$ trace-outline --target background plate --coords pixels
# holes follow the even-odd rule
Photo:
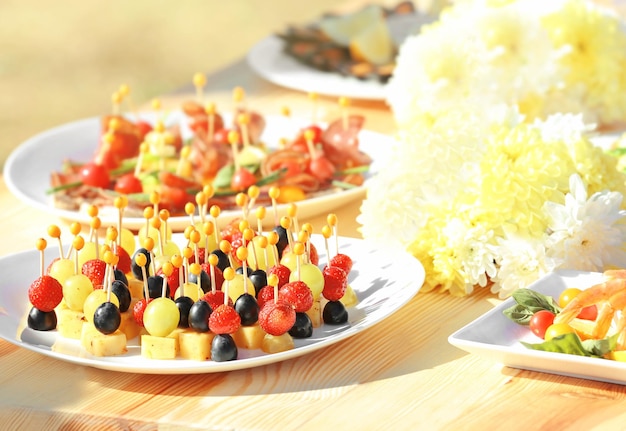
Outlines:
[[[360,300],[356,306],[348,308],[349,320],[346,324],[334,326],[324,325],[315,329],[312,338],[295,340],[295,349],[275,354],[266,354],[260,350],[239,349],[239,359],[227,362],[180,360],[153,360],[142,358],[136,338],[129,341],[128,353],[120,356],[106,357],[94,357],[80,347],[79,341],[59,337],[56,330],[48,332],[35,331],[26,327],[26,317],[30,307],[28,300],[28,287],[39,274],[39,252],[33,250],[0,258],[0,273],[4,274],[0,281],[0,337],[19,346],[50,357],[82,365],[123,372],[158,374],[181,374],[210,373],[255,367],[300,356],[331,345],[354,335],[370,327],[396,312],[418,292],[424,280],[424,270],[419,261],[406,253],[382,248],[359,239],[339,238],[340,251],[353,259],[353,267],[348,280]],[[320,253],[320,263],[327,261],[323,237],[314,234],[313,241]],[[47,263],[58,255],[58,247],[49,247],[45,253]]]
[[[503,315],[503,310],[515,304],[514,299],[510,298],[493,309],[448,337],[450,343],[464,350],[511,367],[621,384],[626,384],[626,363],[610,360],[578,356],[569,354],[537,351],[525,348],[519,341],[535,343],[541,342],[529,329],[510,320]],[[529,286],[528,288],[556,298],[565,288],[574,287],[585,289],[603,280],[602,273],[595,273],[575,271],[559,271],[550,274]]]
[[[66,220],[89,224],[91,218],[84,212],[66,210],[54,207],[51,198],[45,193],[50,187],[50,172],[60,170],[64,160],[69,158],[78,161],[86,161],[91,160],[97,148],[100,132],[100,118],[93,117],[57,127],[37,135],[21,144],[9,157],[4,168],[4,177],[10,191],[19,199],[33,207]],[[353,200],[364,197],[367,180],[363,186],[321,195],[298,202],[298,217],[304,219],[328,212]],[[362,129],[359,136],[361,150],[368,154],[374,160],[366,177],[370,178],[383,166],[388,156],[388,149],[393,139],[389,136]],[[269,148],[276,147],[281,137],[295,137],[298,129],[309,125],[308,121],[303,119],[292,119],[280,116],[266,116],[267,127],[261,138]],[[169,218],[168,224],[174,230],[182,231],[188,223],[189,218],[185,215]],[[144,226],[146,220],[142,217],[124,217],[124,226],[130,229],[138,229]],[[104,226],[117,223],[117,211],[106,212],[101,210],[99,215]],[[174,111],[168,115],[166,124],[186,124],[184,116],[180,111]],[[220,219],[225,225],[230,219],[241,216],[241,210],[227,210],[221,212]],[[278,205],[279,216],[286,215],[288,204]],[[186,127],[182,127],[184,137],[191,133]],[[148,113],[141,117],[151,118]],[[269,223],[271,218],[264,219]]]
[[[257,43],[249,52],[247,58],[248,63],[255,72],[266,80],[283,87],[305,92],[315,92],[321,95],[338,97],[343,96],[353,99],[376,100],[385,100],[386,96],[384,84],[371,80],[362,80],[352,77],[343,76],[337,73],[320,71],[299,62],[283,52],[283,42],[278,36],[269,36]]]

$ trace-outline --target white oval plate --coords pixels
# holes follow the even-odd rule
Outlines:
[[[274,84],[295,90],[306,92],[315,92],[321,95],[338,97],[342,96],[357,99],[382,101],[386,99],[386,93],[385,84],[375,80],[360,80],[354,77],[343,76],[337,72],[325,72],[303,64],[283,52],[284,42],[277,36],[272,35],[261,40],[250,50],[247,56],[248,65],[261,77]],[[389,29],[396,46],[400,46],[408,35],[417,33],[423,25],[433,22],[437,17],[422,13],[416,13],[411,15],[392,16],[388,20]]]
[[[78,161],[88,161],[92,159],[98,145],[100,133],[100,118],[93,117],[53,128],[31,138],[23,143],[11,153],[4,167],[4,177],[9,190],[24,203],[50,214],[66,220],[88,224],[92,219],[86,212],[65,210],[55,207],[46,192],[50,187],[50,174],[61,169],[63,161],[69,158]],[[368,179],[363,186],[336,192],[330,192],[298,202],[298,218],[309,218],[330,211],[358,198],[363,198]],[[362,130],[359,135],[360,149],[374,159],[366,178],[370,178],[383,166],[388,156],[388,150],[393,138],[372,131]],[[309,124],[305,119],[291,119],[281,116],[266,116],[267,127],[261,138],[269,148],[276,148],[281,137],[295,137],[298,129]],[[168,224],[174,231],[181,231],[187,226],[189,218],[184,215],[169,218]],[[139,229],[146,223],[143,217],[124,217],[124,226],[130,229]],[[166,124],[186,124],[184,114],[178,110],[168,114]],[[117,224],[117,211],[104,212],[99,213],[103,225]],[[220,220],[224,223],[241,215],[241,210],[227,210],[220,213]],[[288,204],[277,205],[279,216],[286,215]],[[182,126],[183,136],[190,136],[188,128]],[[141,116],[150,119],[154,115],[146,114]]]
[[[295,90],[307,92],[314,92],[321,95],[338,97],[343,96],[353,99],[374,100],[386,100],[384,83],[372,80],[360,80],[353,77],[343,76],[338,73],[320,71],[299,62],[283,52],[283,42],[278,36],[268,36],[257,43],[248,53],[247,60],[251,68],[259,75],[268,81],[280,86]]]
[[[527,327],[517,324],[504,316],[503,311],[515,304],[514,298],[510,298],[477,319],[450,335],[449,342],[456,347],[510,367],[621,384],[626,384],[626,363],[612,360],[579,356],[570,354],[538,351],[526,348],[519,342],[538,343],[542,342]],[[549,274],[527,287],[543,294],[558,298],[559,294],[568,287],[587,288],[603,280],[603,274],[594,272],[568,271],[557,271]]]
[[[259,350],[239,349],[239,359],[227,362],[197,361],[183,359],[165,360],[153,360],[142,357],[137,339],[129,340],[127,353],[121,356],[97,357],[91,355],[81,348],[79,341],[60,337],[56,330],[45,332],[32,330],[26,327],[26,319],[30,306],[27,294],[29,286],[39,274],[39,252],[35,250],[7,256],[0,258],[0,273],[4,274],[0,281],[0,337],[16,345],[53,358],[86,366],[123,372],[155,374],[187,374],[220,372],[254,367],[281,361],[307,354],[331,345],[359,333],[391,315],[410,300],[420,289],[424,280],[424,269],[418,260],[403,251],[387,250],[383,247],[359,239],[339,238],[340,252],[351,256],[354,264],[349,279],[350,284],[360,300],[356,306],[348,308],[349,320],[346,324],[334,326],[325,324],[315,329],[312,338],[294,340],[296,347],[292,350],[269,355]],[[322,236],[314,235],[313,240],[320,254],[320,263],[326,262],[325,248]],[[58,256],[58,248],[50,247],[45,252],[47,262]]]

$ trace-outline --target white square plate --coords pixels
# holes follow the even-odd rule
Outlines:
[[[448,342],[459,348],[510,367],[620,384],[626,384],[626,363],[610,360],[526,349],[520,342],[538,343],[542,342],[529,329],[510,320],[502,312],[515,304],[514,298],[509,298],[493,309],[449,336]],[[549,274],[528,287],[528,288],[543,294],[553,296],[556,300],[561,291],[569,287],[587,288],[604,280],[601,273],[575,271],[560,271]]]

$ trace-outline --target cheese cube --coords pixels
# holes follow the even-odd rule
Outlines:
[[[82,326],[81,343],[85,350],[95,356],[110,356],[119,355],[127,352],[127,341],[124,333],[118,330],[111,334],[106,335],[97,330],[91,323],[86,323]]]
[[[179,345],[181,358],[202,361],[211,359],[211,345],[214,335],[212,332],[198,332],[191,330],[179,333]]]
[[[237,346],[241,348],[250,349],[260,349],[264,338],[266,333],[260,326],[257,321],[254,325],[248,326],[241,326],[232,336]]]
[[[164,337],[159,337],[145,334],[141,336],[141,355],[150,359],[174,359],[178,355],[179,349],[179,345],[178,334]]]

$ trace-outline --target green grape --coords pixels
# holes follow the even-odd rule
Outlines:
[[[83,247],[78,253],[78,258],[79,268],[82,268],[83,264],[88,261],[96,258],[96,246],[94,242],[86,242]]]
[[[201,290],[196,283],[184,283],[184,285],[180,286],[176,291],[175,295],[175,299],[179,298],[179,297],[183,296],[183,291],[185,296],[189,297],[195,301],[205,294]]]
[[[167,256],[169,260],[169,258],[177,254],[180,255],[181,253],[179,246],[173,241],[169,240],[171,241],[166,241],[164,244],[164,250],[161,250],[160,245],[158,245],[154,253],[158,256]]]
[[[149,334],[158,337],[164,337],[168,335],[177,328],[180,318],[180,312],[174,301],[168,298],[163,297],[159,297],[148,303],[143,315],[144,325]]]
[[[68,278],[75,274],[75,264],[74,260],[61,258],[57,260],[50,266],[49,275],[56,279],[59,283],[63,284]]]
[[[202,222],[196,222],[194,226],[200,233],[200,240],[197,245],[202,248],[207,248],[210,252],[219,248],[219,247],[215,239],[215,234],[208,235],[208,247],[206,241],[207,236],[206,236]]]
[[[153,239],[155,244],[159,244],[159,232],[155,227],[150,226],[148,230],[148,236]],[[138,230],[138,237],[141,245],[144,240],[146,236],[146,228],[145,224]],[[167,236],[164,240],[171,240],[172,232],[168,225]]]
[[[157,255],[159,256],[155,256],[154,261],[155,267],[157,271],[162,267],[165,263],[170,261],[170,256],[164,255]]]
[[[311,263],[300,264],[300,280],[306,283],[312,292],[315,300],[319,299],[324,286],[324,277],[322,271],[315,265]],[[298,280],[297,268],[291,271],[289,280],[290,282]]]
[[[265,255],[267,253],[270,268],[276,264],[275,257],[275,251],[276,247],[268,244],[265,250],[258,244],[262,237],[260,236],[255,236],[251,242],[249,242],[247,246],[248,250],[248,257],[247,261],[249,266],[254,269],[259,269],[267,271],[268,267],[266,262]],[[255,252],[258,260],[258,267],[255,258]]]
[[[84,302],[83,308],[83,312],[87,321],[93,322],[93,317],[96,309],[102,304],[107,301],[107,292],[102,289],[96,289],[91,292],[87,297]],[[116,295],[111,294],[111,302],[119,307],[119,301]]]
[[[66,303],[69,308],[75,311],[82,311],[86,299],[93,290],[93,286],[91,280],[86,276],[82,274],[75,274],[64,281],[63,286],[63,296]]]
[[[244,279],[243,274],[236,273],[233,279],[229,282],[228,289],[228,296],[232,299],[233,303],[244,293]],[[254,294],[254,287],[251,281],[247,279],[248,289],[248,293]],[[224,283],[222,286],[222,291],[224,291],[227,281],[224,281]]]
[[[281,264],[287,267],[291,270],[292,274],[297,268],[297,262],[298,256],[292,252],[287,252],[285,253],[284,253],[280,261]],[[303,264],[304,260],[303,255],[298,258],[300,259],[300,263]]]
[[[121,240],[120,244],[127,252],[131,256],[133,255],[137,247],[136,242],[135,236],[132,231],[127,228],[122,228],[121,235]]]

